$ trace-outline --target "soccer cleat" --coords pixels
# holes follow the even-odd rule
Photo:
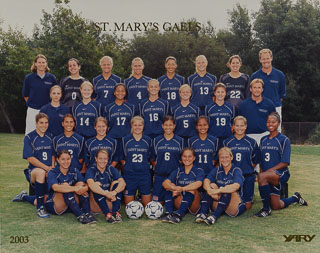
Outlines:
[[[85,224],[89,224],[94,223],[84,214],[82,215],[77,218],[80,223]]]
[[[166,214],[161,218],[161,222],[170,223],[170,219],[172,218],[172,215],[168,213],[164,213]]]
[[[42,205],[38,210],[37,208],[37,215],[41,218],[49,218],[50,216],[46,211]]]
[[[267,210],[263,208],[253,216],[258,217],[265,217],[271,215],[271,209]]]
[[[308,205],[307,201],[303,198],[302,197],[300,193],[299,192],[295,192],[294,195],[294,196],[298,198],[298,201],[299,205],[305,206],[309,206]]]
[[[86,213],[85,216],[91,221],[90,224],[96,223],[97,222],[96,218],[91,214],[93,213]]]
[[[206,217],[204,221],[207,225],[212,225],[216,222],[216,218],[212,215],[210,215]]]
[[[181,222],[182,219],[180,215],[176,213],[173,213],[170,218],[169,221],[169,223],[173,224],[177,224]]]
[[[117,212],[113,214],[113,216],[115,220],[117,223],[121,223],[123,221],[122,218],[121,214],[118,212]]]
[[[205,222],[205,220],[207,217],[204,213],[200,213],[196,215],[195,221],[196,223],[200,223]]]
[[[106,221],[109,223],[116,223],[117,222],[115,218],[112,214],[113,213],[107,213],[106,216]]]
[[[22,192],[21,190],[21,193],[16,196],[11,200],[14,202],[22,202],[23,201],[23,197],[27,195],[27,193],[24,189]]]

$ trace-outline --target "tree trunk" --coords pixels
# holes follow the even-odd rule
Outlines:
[[[16,133],[16,132],[10,119],[8,114],[7,113],[5,109],[5,105],[4,105],[1,100],[0,105],[2,114],[3,114],[6,121],[10,129],[11,134],[12,133]]]

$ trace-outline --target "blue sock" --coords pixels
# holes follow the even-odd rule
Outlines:
[[[84,213],[90,213],[90,208],[89,195],[85,196],[80,195],[78,196],[79,198],[79,202],[80,206]]]
[[[216,209],[212,214],[217,220],[227,208],[230,202],[231,198],[231,193],[222,193],[219,200],[218,205]]]
[[[262,202],[263,202],[263,208],[266,210],[270,210],[270,186],[268,183],[267,185],[261,186],[259,186],[259,190]]]
[[[202,195],[201,203],[201,207],[198,213],[207,214],[210,206],[211,206],[213,199],[206,193],[208,192],[203,192]]]
[[[113,213],[118,212],[120,211],[121,201],[122,196],[122,192],[121,192],[117,194],[116,197],[116,201],[112,202],[112,211]],[[115,183],[112,188],[112,190],[115,190],[117,188],[118,184],[119,183]]]
[[[292,204],[293,203],[298,202],[298,198],[294,196],[292,196],[288,198],[281,199],[284,203],[284,208],[285,208]]]
[[[68,193],[63,193],[63,197],[66,204],[72,211],[76,216],[77,217],[78,217],[84,214],[82,210],[81,210],[79,206],[76,202],[75,200],[74,193],[72,192]]]
[[[93,193],[94,198],[97,203],[101,209],[104,214],[110,213],[110,210],[106,202],[106,197],[96,193]]]
[[[173,208],[174,202],[173,204],[174,198],[172,195],[172,192],[170,191],[166,191],[165,194],[165,208],[167,213],[172,214],[173,212]]]
[[[182,194],[182,201],[178,210],[177,212],[182,218],[185,214],[185,213],[187,210],[191,205],[194,199],[194,195],[193,194],[189,192],[184,192],[186,193]]]
[[[37,200],[37,209],[38,209],[42,206],[44,206],[44,202],[45,186],[47,184],[43,183],[35,182],[35,196]]]
[[[23,196],[22,200],[25,201],[29,202],[30,204],[34,205],[34,200],[35,202],[36,196],[35,195],[29,196],[31,195],[26,195],[24,196]]]

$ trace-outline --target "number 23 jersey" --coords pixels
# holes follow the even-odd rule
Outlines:
[[[151,157],[151,153],[152,147],[151,142],[151,138],[145,135],[143,135],[139,141],[135,139],[132,134],[131,134],[123,138],[122,148],[122,152],[124,156],[122,160],[125,160],[124,171],[125,174],[130,173],[137,173],[141,174],[148,173],[150,169],[149,160]]]

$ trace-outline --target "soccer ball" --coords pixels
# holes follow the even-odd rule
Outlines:
[[[133,219],[138,219],[142,216],[144,212],[144,208],[142,204],[138,201],[130,201],[126,206],[125,210],[128,217],[128,218]]]
[[[145,212],[148,218],[151,219],[155,219],[153,220],[160,218],[160,217],[163,213],[163,207],[160,202],[154,201],[152,201],[148,203],[145,208]]]

